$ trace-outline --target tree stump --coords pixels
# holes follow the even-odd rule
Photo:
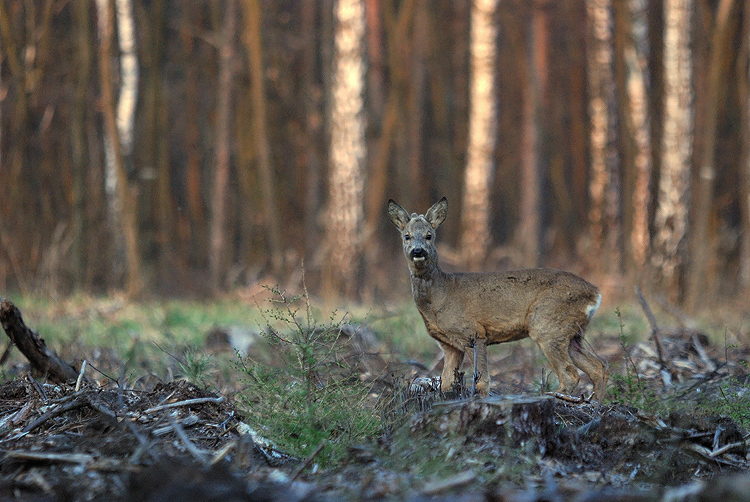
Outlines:
[[[443,436],[454,435],[493,436],[515,447],[525,447],[530,446],[543,455],[551,451],[556,443],[554,414],[555,410],[555,399],[551,396],[506,396],[435,403],[429,411],[415,415],[410,424],[412,432],[429,431]]]

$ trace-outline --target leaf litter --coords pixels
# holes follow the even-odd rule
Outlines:
[[[19,500],[410,500],[492,500],[515,501],[570,500],[740,500],[750,492],[749,457],[746,413],[750,408],[743,399],[747,377],[741,349],[732,361],[698,334],[679,331],[662,334],[663,346],[674,372],[666,385],[663,373],[663,359],[648,341],[621,350],[633,366],[609,386],[616,403],[600,406],[583,398],[551,399],[552,426],[540,451],[541,441],[513,442],[496,426],[500,420],[496,416],[459,431],[427,426],[441,407],[455,406],[460,412],[477,406],[475,398],[447,399],[435,391],[433,372],[405,363],[401,375],[378,389],[391,394],[403,417],[374,444],[352,447],[346,463],[328,470],[318,470],[314,457],[295,458],[280,450],[261,433],[248,425],[231,395],[221,396],[183,380],[159,383],[147,390],[127,388],[114,382],[101,385],[87,380],[82,383],[40,383],[28,374],[0,385],[0,498]],[[506,394],[522,392],[525,400],[533,401],[538,394],[529,383],[538,369],[526,357],[513,381],[493,375],[496,388]],[[366,348],[370,365],[363,373],[374,379],[373,365],[396,368],[372,343]],[[444,468],[419,471],[423,456]]]

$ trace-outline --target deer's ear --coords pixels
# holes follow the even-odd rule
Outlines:
[[[432,206],[427,212],[425,216],[426,219],[433,229],[437,229],[437,228],[445,219],[447,215],[447,199],[443,196],[439,201]]]
[[[406,225],[410,220],[411,218],[407,211],[401,207],[401,206],[391,199],[389,199],[388,204],[388,214],[391,221],[400,231],[403,231]]]

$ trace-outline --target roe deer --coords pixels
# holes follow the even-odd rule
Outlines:
[[[436,230],[447,216],[447,201],[444,196],[423,215],[410,214],[391,199],[388,204],[388,215],[401,234],[404,252],[409,266],[413,296],[429,335],[437,341],[445,355],[441,379],[441,391],[452,390],[456,370],[461,367],[466,349],[476,344],[478,380],[477,389],[481,395],[488,395],[490,387],[486,346],[529,337],[539,345],[559,379],[559,391],[570,394],[576,389],[579,379],[578,367],[592,380],[595,398],[602,403],[609,371],[603,362],[583,344],[583,333],[591,318],[600,305],[601,295],[597,287],[572,273],[546,268],[538,268],[492,273],[445,273],[439,268],[435,240]]]

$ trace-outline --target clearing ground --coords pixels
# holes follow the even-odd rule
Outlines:
[[[610,362],[611,380],[603,406],[580,397],[547,395],[555,385],[537,348],[524,341],[491,350],[492,396],[484,400],[470,397],[472,367],[465,364],[464,385],[448,396],[435,391],[439,354],[413,311],[330,315],[322,325],[305,298],[288,298],[284,292],[271,290],[272,305],[250,312],[244,299],[208,306],[168,303],[135,306],[114,300],[81,299],[57,304],[15,300],[29,327],[42,333],[49,347],[78,370],[86,359],[86,374],[76,382],[50,383],[15,348],[5,357],[0,392],[0,498],[12,500],[540,500],[740,500],[748,494],[750,455],[746,441],[750,417],[750,396],[746,395],[748,354],[739,329],[699,329],[679,315],[659,318],[661,348],[651,336],[652,329],[638,307],[601,313],[586,335],[601,357]]]

